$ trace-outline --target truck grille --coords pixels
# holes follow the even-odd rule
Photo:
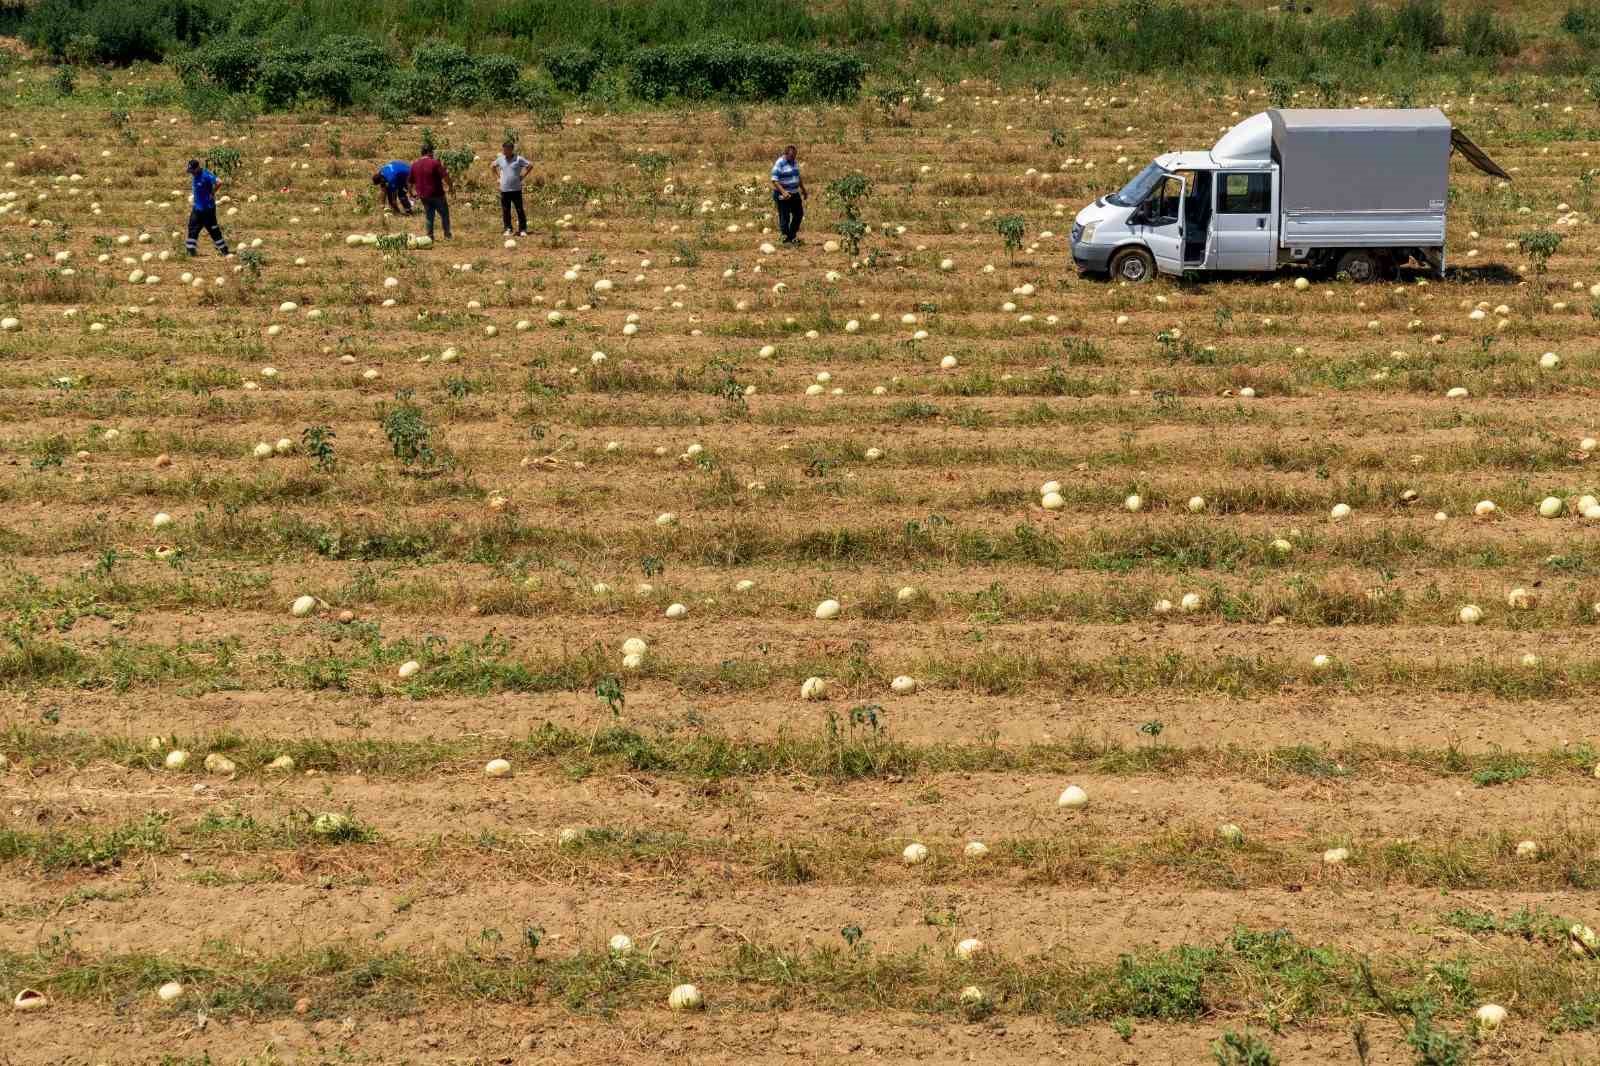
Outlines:
[[[1070,233],[1070,240],[1074,243],[1078,242],[1082,236],[1083,226],[1075,223],[1072,227]]]

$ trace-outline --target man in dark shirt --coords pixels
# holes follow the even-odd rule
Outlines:
[[[189,257],[197,256],[197,239],[202,227],[207,231],[219,253],[225,257],[230,256],[230,250],[217,220],[215,193],[218,182],[217,178],[196,159],[190,159],[187,165],[187,171],[192,181],[192,209],[188,221],[186,247]]]
[[[427,237],[432,238],[434,234],[434,221],[436,213],[442,222],[443,234],[446,239],[452,239],[448,202],[446,198],[446,192],[453,189],[453,183],[445,167],[434,158],[434,148],[430,145],[425,145],[419,158],[411,164],[410,176],[413,190],[421,201],[424,209]]]

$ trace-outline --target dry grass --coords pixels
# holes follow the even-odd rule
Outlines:
[[[360,116],[280,115],[228,126],[137,108],[126,139],[83,117],[101,90],[80,86],[75,114],[19,103],[29,139],[3,145],[0,310],[21,328],[0,335],[0,629],[11,819],[0,830],[0,866],[30,897],[6,911],[47,946],[7,942],[0,981],[43,983],[72,1022],[141,1013],[150,982],[180,976],[216,1016],[276,1018],[309,994],[314,1017],[417,1015],[429,1024],[462,1006],[647,1012],[686,976],[731,1011],[826,1010],[867,1028],[902,1010],[964,1028],[985,1012],[1042,1017],[1077,1041],[1133,1018],[1160,1040],[1184,1026],[1276,1025],[1324,1035],[1382,1009],[1357,961],[1372,955],[1382,989],[1436,1008],[1453,1031],[1483,998],[1515,1002],[1513,1038],[1594,1024],[1593,974],[1542,930],[1518,933],[1511,918],[1537,890],[1577,921],[1597,878],[1594,837],[1572,813],[1591,798],[1600,560],[1579,517],[1537,518],[1541,498],[1596,492],[1593,327],[1595,104],[1575,81],[1416,85],[1517,177],[1509,190],[1455,172],[1450,277],[1371,286],[1254,277],[1123,287],[1072,273],[1065,238],[1076,211],[1163,147],[1196,146],[1264,104],[1263,85],[934,86],[945,102],[887,117],[875,108],[582,112],[531,140],[530,236],[507,250],[485,173],[455,198],[455,241],[411,252],[347,245],[346,234],[418,232],[374,207],[366,177],[421,134]],[[1133,927],[1102,934],[1068,959],[1005,951],[970,967],[948,958],[945,906],[968,924],[986,894],[1016,902],[982,920],[997,942],[1089,885],[1113,885],[1132,913],[1161,916],[1188,892],[1344,938],[1206,938],[1152,952]],[[332,906],[366,906],[377,889],[405,899],[373,932],[448,948],[385,953],[312,930],[305,951],[167,952],[146,907],[205,914],[238,896],[249,922],[286,928],[311,887]],[[623,972],[593,950],[597,928],[642,899],[680,919],[733,927],[736,897],[769,922],[747,945],[672,947]],[[242,152],[221,222],[251,261],[183,258],[181,161],[216,144]],[[815,190],[801,247],[775,249],[764,179],[775,145],[794,140]],[[1384,898],[1387,886],[1471,892],[1473,943],[1392,940],[1436,916]],[[853,169],[874,179],[861,258],[823,250],[839,215],[820,190]],[[453,113],[429,124],[486,157],[523,114]],[[1541,276],[1507,243],[1570,212],[1577,218]],[[1120,797],[1072,822],[1052,797],[1086,774]],[[531,883],[551,941],[532,951],[504,899]],[[120,177],[56,182],[80,161],[44,148],[73,127],[78,151]],[[314,811],[350,811],[356,839],[333,844],[314,833]],[[988,217],[1017,213],[1028,223],[1024,248],[1009,256]],[[969,981],[990,990],[988,1007],[964,1018],[954,996]],[[640,670],[624,670],[619,645],[635,633],[651,643]],[[90,931],[94,949],[50,947],[69,920]],[[517,764],[510,782],[485,783],[481,765],[500,754]],[[864,948],[833,939],[875,907]],[[87,893],[55,913],[35,905],[45,889]],[[919,869],[898,858],[912,834],[935,850]],[[232,780],[198,769],[213,750],[237,760]],[[174,744],[196,753],[188,772],[159,769]],[[810,675],[835,685],[822,704],[797,698]],[[972,836],[988,839],[986,864],[953,858]],[[1038,507],[1043,481],[1062,482],[1062,512]],[[1221,819],[1244,822],[1245,845],[1218,841]],[[310,620],[287,613],[303,593],[326,602]],[[307,449],[312,427],[333,431],[322,462]],[[1453,621],[1467,601],[1487,611],[1478,628]],[[287,779],[263,768],[284,751],[299,764]],[[670,159],[655,177],[637,168],[641,151]],[[837,622],[812,616],[825,597],[845,605]],[[1517,586],[1537,592],[1529,611],[1505,605]],[[567,848],[549,842],[566,825],[589,827]],[[427,904],[458,896],[452,927]],[[1192,591],[1200,609],[1152,614]],[[108,949],[109,914],[130,932]]]

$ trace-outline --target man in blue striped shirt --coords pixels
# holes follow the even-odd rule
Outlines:
[[[771,182],[778,215],[778,224],[784,243],[798,243],[798,232],[804,216],[804,199],[808,196],[796,160],[797,146],[790,144],[775,162],[771,172]]]

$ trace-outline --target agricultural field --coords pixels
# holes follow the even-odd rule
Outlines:
[[[54,100],[49,67],[12,71],[0,147],[1,619],[0,989],[48,1003],[6,1015],[10,1063],[772,1062],[874,1060],[1133,1063],[1584,1062],[1600,1060],[1600,965],[1573,925],[1600,925],[1599,745],[1600,522],[1582,518],[1600,436],[1595,97],[1491,79],[1472,92],[1423,92],[1514,176],[1506,186],[1454,163],[1449,276],[1359,285],[1324,276],[1119,286],[1073,272],[1066,238],[1076,211],[1166,148],[1201,147],[1269,102],[1265,83],[1065,83],[1041,93],[961,82],[840,106],[582,110],[537,126],[526,111],[459,111],[406,123],[302,113],[200,123],[181,110]],[[422,220],[383,215],[368,179],[378,164],[415,155],[426,123],[449,159],[477,152],[454,197],[454,239],[416,248]],[[219,169],[232,259],[183,257],[189,155]],[[487,163],[510,126],[531,158],[529,237],[505,242]],[[779,246],[765,174],[791,140],[813,194],[799,247]],[[858,173],[859,251],[834,248],[845,205],[827,187]]]

